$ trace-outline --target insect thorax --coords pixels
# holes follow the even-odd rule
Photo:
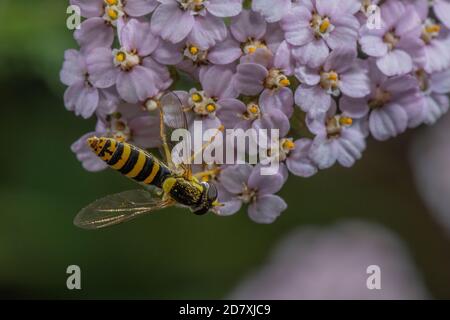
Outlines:
[[[170,195],[173,199],[183,205],[191,207],[191,208],[196,207],[201,204],[203,197],[204,190],[204,186],[194,181],[190,181],[186,179],[179,177],[171,177],[165,180],[163,186],[164,191]]]

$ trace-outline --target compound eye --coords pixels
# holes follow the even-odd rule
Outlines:
[[[215,185],[214,184],[210,184],[209,187],[207,194],[207,196],[208,200],[213,201],[215,201],[217,199],[218,195],[217,189]]]

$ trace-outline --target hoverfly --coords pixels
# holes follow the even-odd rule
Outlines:
[[[162,143],[161,152],[165,161],[160,160],[152,154],[130,144],[112,138],[100,137],[92,137],[87,140],[88,145],[97,156],[107,163],[109,167],[118,171],[122,174],[144,185],[146,189],[133,190],[107,196],[95,201],[80,211],[73,221],[76,226],[86,229],[97,229],[118,224],[161,209],[173,206],[179,206],[188,208],[197,215],[203,215],[210,211],[215,211],[220,205],[217,199],[218,193],[215,186],[204,181],[204,172],[193,174],[190,163],[175,164],[171,157],[171,151],[170,130],[177,128],[187,128],[187,120],[181,102],[174,93],[169,93],[162,97],[158,104],[160,116],[160,134]]]

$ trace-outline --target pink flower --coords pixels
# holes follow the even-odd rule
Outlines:
[[[419,84],[416,78],[410,75],[406,75],[389,78],[380,72],[372,59],[368,64],[369,68],[369,75],[372,82],[371,88],[371,92],[366,98],[352,98],[344,96],[340,101],[340,106],[341,110],[351,117],[358,119],[364,118],[368,120],[368,127],[373,137],[378,140],[386,140],[399,134],[404,132],[408,127],[414,127],[422,123],[424,115],[422,95],[419,88]]]
[[[292,116],[294,100],[292,91],[289,87],[290,83],[288,75],[292,74],[290,56],[290,51],[285,42],[279,48],[274,57],[265,50],[259,49],[249,58],[250,62],[243,61],[238,65],[234,82],[235,89],[242,94],[252,96],[260,95],[259,104],[272,108],[276,108],[282,110],[288,117]]]
[[[309,158],[316,164],[319,169],[325,169],[333,166],[336,162],[345,167],[351,167],[356,161],[362,157],[362,153],[366,146],[364,135],[358,123],[354,122],[352,118],[345,114],[338,114],[334,102],[327,113],[320,119],[308,119],[307,123],[308,127],[315,137],[309,149]]]
[[[248,204],[248,215],[254,222],[267,224],[273,223],[278,216],[288,207],[283,199],[275,195],[281,188],[285,181],[284,176],[280,173],[273,175],[261,175],[260,166],[253,167],[247,164],[226,167],[220,174],[218,187],[219,193],[219,200],[224,205],[220,210],[220,215],[230,215],[236,213],[240,209],[243,204]]]
[[[81,52],[72,49],[65,52],[65,60],[60,75],[61,82],[68,86],[65,93],[64,98],[65,105],[68,110],[73,111],[78,116],[85,118],[91,117],[95,112],[102,113],[111,113],[115,108],[118,103],[117,93],[112,88],[102,89],[98,89],[93,86],[86,66],[85,55]]]
[[[159,39],[151,34],[149,24],[133,19],[124,26],[119,39],[121,48],[113,50],[109,48],[97,48],[88,53],[87,60],[87,66],[94,86],[98,88],[108,88],[115,85],[121,98],[130,103],[136,103],[157,95],[159,92],[168,88],[172,82],[170,75],[166,67],[155,61],[151,56],[157,49],[159,45]]]
[[[189,41],[198,45],[204,49],[208,48],[225,39],[227,35],[227,29],[225,23],[221,18],[234,16],[239,14],[242,9],[242,0],[211,0],[207,1],[199,0],[157,0],[161,3],[155,11],[152,17],[151,26],[152,32],[160,37],[173,43],[177,43],[183,41],[187,36]]]
[[[181,91],[176,92],[182,103],[185,110],[189,125],[195,120],[202,121],[203,129],[217,129],[222,124],[218,114],[222,108],[225,108],[237,102],[237,94],[232,84],[233,72],[230,68],[221,66],[212,66],[207,68],[201,69],[200,76],[201,89],[192,88],[189,92]]]
[[[213,64],[220,65],[236,64],[241,57],[250,56],[259,49],[264,49],[271,53],[275,53],[284,38],[282,30],[276,24],[267,25],[260,15],[247,10],[243,10],[240,14],[232,19],[230,27],[230,31],[226,39],[208,48],[203,48],[198,44],[190,41],[180,42],[173,51],[182,52],[182,60],[176,67],[185,72],[198,79],[199,70],[205,66]]]
[[[108,47],[112,45],[114,38],[114,26],[121,27],[124,23],[124,18],[129,17],[140,17],[151,13],[155,8],[157,4],[157,0],[70,0],[70,4],[78,6],[81,10],[81,15],[87,19],[80,25],[80,29],[74,32],[74,36],[81,47],[88,49],[99,47]]]
[[[232,18],[230,26],[230,32],[235,40],[239,42],[242,49],[242,55],[250,55],[258,49],[264,49],[268,50],[273,54],[275,54],[280,44],[285,40],[283,32],[277,23],[270,24],[266,23],[261,15],[254,11],[244,10],[237,16]]]
[[[243,152],[255,166],[214,163],[201,163],[195,169],[210,168],[205,179],[218,186],[220,199],[226,205],[219,210],[222,215],[233,214],[246,204],[251,218],[260,223],[272,223],[286,208],[285,202],[276,195],[291,174],[309,178],[319,171],[337,164],[350,168],[362,156],[369,133],[377,140],[386,140],[422,123],[432,124],[448,111],[450,86],[450,0],[255,0],[246,2],[243,10],[243,0],[70,0],[71,4],[79,6],[84,20],[74,35],[80,47],[79,51],[67,49],[60,77],[67,87],[64,97],[65,108],[86,119],[95,115],[98,121],[95,132],[85,135],[71,147],[87,170],[98,171],[105,167],[86,146],[85,139],[94,134],[112,137],[133,143],[142,148],[156,147],[159,142],[159,120],[154,111],[166,104],[164,120],[171,129],[178,127],[179,113],[186,115],[188,128],[192,132],[201,121],[203,131],[220,128],[233,129],[271,129],[268,142],[261,138],[257,152],[248,144]],[[260,171],[269,162],[279,164],[279,171],[273,176],[261,176]],[[225,153],[229,151],[226,132],[217,139]],[[381,5],[381,21],[376,20],[373,4]],[[167,107],[171,96],[171,91],[179,98],[172,101],[176,108]],[[243,160],[241,153],[233,159]],[[294,103],[300,107],[294,110]]]
[[[312,118],[319,118],[330,108],[332,97],[338,97],[342,95],[356,98],[360,98],[364,97],[370,93],[370,80],[367,74],[367,69],[360,59],[356,59],[356,52],[352,49],[342,47],[332,51],[322,66],[313,69],[309,67],[303,66],[298,67],[295,71],[296,76],[302,84],[297,89],[295,93],[295,103]]]
[[[277,141],[273,141],[268,153],[270,156],[272,163],[281,163],[281,171],[284,175],[286,180],[287,180],[289,172],[297,176],[308,178],[316,174],[318,170],[317,165],[310,157],[311,148],[312,144],[312,140],[307,138],[303,138],[295,140],[291,137],[287,137],[287,132],[280,131],[280,135],[282,138]]]
[[[356,50],[356,44],[360,25],[358,19],[354,16],[359,10],[361,6],[359,2],[352,0],[336,0],[332,2],[325,0],[306,0],[296,6],[285,15],[280,23],[282,28],[285,32],[286,41],[293,46],[293,55],[300,64],[305,64],[313,68],[317,67],[323,64],[329,53],[330,49],[334,49],[341,46],[345,46]]]
[[[177,47],[173,50],[180,53],[180,56],[176,66],[180,70],[188,74],[195,79],[199,79],[199,72],[204,68],[213,65],[219,65],[224,66],[228,65],[233,66],[243,53],[238,43],[232,37],[227,37],[225,40],[207,49],[203,49],[199,46],[188,41],[171,46]]]
[[[416,76],[419,82],[423,95],[423,113],[424,123],[429,125],[433,124],[449,110],[449,103],[448,92],[450,92],[450,68],[444,71],[431,74],[427,74],[423,69],[416,72]]]
[[[221,106],[222,106],[218,111],[217,116],[219,117],[226,128],[235,129],[239,128],[245,130],[252,128],[256,129],[261,128],[276,128],[283,132],[287,132],[290,128],[289,119],[281,110],[258,104],[258,101],[251,101],[246,104],[239,100],[235,99],[227,99],[226,101],[222,101]]]
[[[421,66],[427,73],[432,73],[436,71],[442,71],[450,66],[450,53],[448,49],[450,45],[450,35],[449,30],[442,25],[436,22],[433,18],[429,17],[429,2],[426,0],[416,0],[413,4],[421,20],[422,26],[422,31],[421,38],[424,44],[424,60]]]
[[[381,28],[369,28],[365,25],[361,31],[361,37],[359,41],[362,51],[368,55],[376,58],[376,62],[379,69],[387,76],[405,75],[413,70],[415,64],[421,66],[424,62],[424,44],[421,38],[422,27],[420,18],[415,9],[412,5],[406,5],[399,1],[389,0],[381,6],[381,19],[382,23]]]

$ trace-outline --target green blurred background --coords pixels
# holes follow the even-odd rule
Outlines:
[[[166,211],[106,230],[88,232],[74,228],[72,220],[78,210],[96,198],[135,187],[133,183],[110,171],[94,174],[84,171],[69,148],[72,142],[93,128],[94,120],[86,121],[65,110],[63,103],[64,86],[58,82],[64,49],[76,47],[71,32],[65,28],[67,1],[45,0],[31,2],[24,0],[0,0],[0,85],[2,116],[0,131],[2,137],[0,195],[0,298],[224,298],[237,283],[265,261],[278,240],[291,230],[303,225],[328,225],[345,218],[354,217],[380,223],[394,231],[404,240],[433,297],[450,299],[450,240],[422,204],[413,183],[411,170],[406,157],[412,133],[385,143],[370,141],[362,161],[350,170],[338,167],[325,171],[310,179],[291,178],[281,193],[290,206],[274,224],[265,226],[252,223],[243,211],[227,219],[213,216],[197,217],[180,210]],[[66,290],[66,267],[72,264],[80,265],[82,272],[82,291]]]

